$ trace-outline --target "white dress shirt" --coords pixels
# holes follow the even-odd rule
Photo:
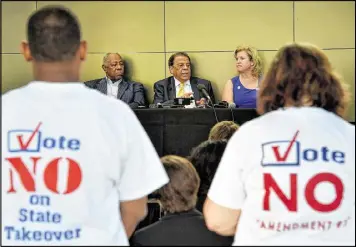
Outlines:
[[[194,92],[193,92],[191,87],[190,80],[186,80],[188,81],[184,82],[184,93],[188,93],[191,92],[194,98]],[[178,97],[178,94],[180,87],[181,82],[174,77],[175,85],[176,93],[176,97]]]
[[[119,81],[114,82],[110,79],[107,77],[106,76],[107,86],[107,95],[112,97],[117,98],[119,84],[121,83],[122,79],[117,80]]]

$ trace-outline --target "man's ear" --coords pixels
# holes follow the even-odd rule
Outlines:
[[[103,63],[102,68],[105,73],[108,71],[106,71],[106,67]]]
[[[22,41],[20,45],[20,53],[23,54],[24,57],[27,62],[32,61],[33,59],[32,54],[31,56],[31,51],[30,51],[28,42],[26,41]]]
[[[169,66],[169,70],[172,75],[173,75],[173,66]]]
[[[87,52],[87,42],[83,40],[83,41],[80,42],[79,53],[80,60],[82,61],[86,60]]]

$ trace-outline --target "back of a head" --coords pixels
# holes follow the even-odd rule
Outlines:
[[[210,131],[208,140],[221,140],[226,139],[224,140],[229,140],[236,131],[238,130],[239,126],[235,122],[231,121],[222,121],[214,125]]]
[[[334,72],[330,63],[326,55],[320,49],[313,45],[307,44],[298,44],[294,43],[285,46],[280,49],[272,62],[268,72],[261,83],[257,104],[257,112],[261,114],[287,106],[293,106],[297,107],[304,106],[313,106],[322,108],[341,116],[345,113],[348,95],[343,87],[343,83],[339,76]]]
[[[196,204],[197,198],[197,194],[200,182],[197,172],[191,162],[185,158],[174,155],[168,155],[161,158],[163,164],[169,178],[169,183],[160,188],[158,192],[162,206],[164,211],[171,213],[176,213],[181,212],[188,211],[194,208]]]
[[[38,10],[29,17],[27,28],[27,34],[29,46],[31,54],[35,61],[40,62],[60,62],[73,60],[79,48],[81,39],[81,35],[79,21],[71,11],[65,8],[57,6],[48,6]]]
[[[223,154],[225,150],[227,144],[227,140],[208,140],[203,142],[193,149],[189,158],[192,163],[196,169],[200,177],[201,181],[201,186],[207,186],[209,187],[212,181]],[[201,188],[200,187],[199,192],[203,192],[200,190],[205,188]]]
[[[200,178],[200,183],[198,193],[198,199],[196,207],[198,210],[202,212],[203,206],[208,192],[214,177],[227,144],[227,140],[219,140],[211,141],[213,140],[208,140],[203,142],[192,150],[191,154],[189,157],[189,159],[192,163],[196,169]]]

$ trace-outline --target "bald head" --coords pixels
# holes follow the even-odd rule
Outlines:
[[[124,62],[120,54],[116,53],[107,53],[104,57],[102,67],[108,78],[112,80],[118,80],[122,78],[124,74]]]

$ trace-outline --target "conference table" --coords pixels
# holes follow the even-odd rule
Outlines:
[[[176,109],[172,108],[145,108],[143,109],[135,109],[134,112],[143,126],[151,140],[159,156],[163,156],[169,154],[174,154],[182,156],[188,156],[190,153],[192,148],[198,145],[202,142],[208,139],[208,135],[211,128],[219,121],[227,120],[235,122],[240,125],[258,116],[258,115],[255,109],[238,109],[216,108],[216,117],[212,108],[207,108],[203,109],[199,108],[188,109],[180,108]]]
[[[149,108],[147,109],[135,109],[134,111],[150,138],[160,157],[169,154],[174,154],[182,156],[188,156],[190,153],[192,148],[198,145],[202,142],[208,139],[208,135],[211,128],[218,122],[225,120],[234,121],[240,125],[258,116],[258,115],[255,109],[237,109],[219,108],[215,109],[216,116],[212,108],[204,108],[185,109],[180,108],[176,109],[172,108]]]

